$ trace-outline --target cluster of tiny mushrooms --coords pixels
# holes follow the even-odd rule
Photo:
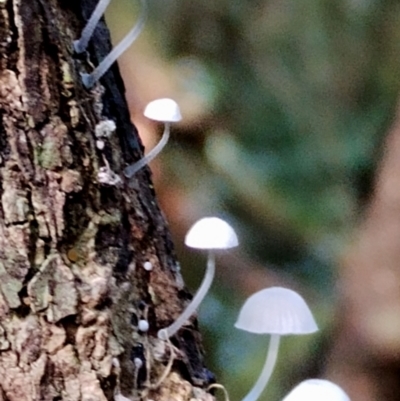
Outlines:
[[[272,287],[261,290],[248,298],[241,309],[234,327],[253,333],[271,335],[265,364],[256,383],[242,401],[255,401],[260,397],[270,378],[277,359],[279,344],[281,336],[310,334],[316,332],[318,328],[311,312],[303,298],[293,290],[280,287]],[[175,335],[194,313],[206,295],[213,281],[215,269],[215,255],[217,251],[238,246],[238,238],[232,227],[225,221],[216,217],[205,217],[196,222],[187,233],[185,243],[188,247],[207,250],[208,255],[206,272],[198,291],[179,317],[169,326],[159,330],[157,335],[160,340],[169,342],[169,338]],[[129,179],[156,157],[168,142],[171,123],[179,122],[182,118],[178,104],[172,99],[165,98],[152,101],[145,108],[144,115],[152,120],[164,123],[164,131],[160,142],[145,156],[135,163],[125,168],[123,172],[125,177]],[[337,385],[327,380],[319,379],[311,379],[300,382],[282,401],[350,401],[348,395]],[[133,28],[90,74],[81,73],[83,85],[88,89],[93,87],[123,52],[131,45],[141,32],[147,17],[147,7],[146,0],[140,0],[142,7],[141,15]],[[111,0],[100,0],[86,25],[79,40],[74,41],[74,49],[77,54],[85,52],[92,35]],[[99,123],[96,128],[97,146],[100,150],[105,146],[103,140],[116,129],[114,121],[107,120]],[[104,158],[105,166],[99,169],[98,180],[100,184],[115,185],[122,179],[109,169],[108,161]],[[138,328],[142,333],[150,330],[148,321],[143,319],[138,322]],[[130,401],[119,393],[115,395],[115,401]],[[143,264],[143,268],[148,271],[152,270],[152,263],[148,261]]]

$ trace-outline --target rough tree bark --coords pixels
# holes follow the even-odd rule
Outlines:
[[[80,72],[90,72],[110,50],[110,38],[104,23],[99,24],[87,55],[77,57],[71,48],[97,0],[0,0],[0,325],[0,401],[67,400],[97,401],[112,400],[119,394],[134,400],[213,400],[212,396],[205,391],[211,376],[203,365],[201,343],[195,320],[174,337],[174,363],[170,374],[157,386],[170,358],[171,346],[157,339],[156,332],[178,316],[189,297],[183,286],[168,229],[157,204],[148,169],[144,169],[128,182],[122,175],[123,167],[142,156],[143,150],[135,127],[131,124],[118,67],[114,66],[93,90],[85,90],[80,81]],[[109,119],[116,123],[116,131],[106,138],[103,151],[96,147],[95,129]],[[140,332],[137,326],[140,319],[148,320],[150,327],[147,333]],[[112,185],[99,183],[99,172],[108,175]],[[154,268],[149,272],[142,267],[149,260]]]

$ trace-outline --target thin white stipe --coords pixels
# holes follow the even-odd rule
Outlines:
[[[81,74],[83,84],[89,89],[105,74],[112,65],[130,46],[137,38],[142,31],[147,18],[147,4],[146,0],[141,0],[142,8],[141,14],[137,22],[130,32],[119,42],[107,56],[103,59],[95,70],[90,74]]]
[[[198,307],[204,298],[208,291],[212,283],[215,273],[215,256],[214,252],[210,249],[208,256],[207,267],[205,275],[201,284],[197,292],[190,303],[183,312],[176,320],[176,321],[166,328],[162,329],[158,331],[158,338],[165,340],[167,338],[169,338],[175,334],[195,311]]]
[[[256,401],[260,396],[266,387],[269,381],[275,366],[277,358],[280,340],[280,335],[271,335],[267,356],[264,366],[257,381],[253,387],[250,391],[245,397],[242,401]]]
[[[97,5],[83,30],[80,39],[74,41],[74,48],[75,52],[79,54],[84,52],[87,48],[88,44],[99,21],[109,4],[111,0],[100,0]]]
[[[146,155],[135,163],[129,166],[124,169],[124,174],[127,178],[131,178],[133,175],[150,162],[158,155],[168,142],[170,134],[170,123],[166,121],[165,125],[164,130],[162,137],[156,146]]]

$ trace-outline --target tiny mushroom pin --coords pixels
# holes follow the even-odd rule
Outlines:
[[[295,387],[283,400],[284,401],[350,401],[349,396],[345,393],[341,387],[330,381],[322,379],[309,379],[302,382]]]
[[[147,320],[144,319],[140,319],[138,323],[138,327],[139,331],[143,332],[147,332],[149,329],[149,324]]]
[[[282,335],[297,334],[309,334],[319,330],[311,312],[303,298],[294,291],[285,288],[277,287],[272,287],[259,291],[248,298],[242,307],[234,327],[250,332],[260,334],[271,334],[268,352],[265,364],[257,381],[250,391],[242,401],[255,401],[260,396],[267,384],[273,371],[276,362],[278,351],[280,338]]]
[[[91,88],[108,70],[114,63],[130,46],[136,39],[142,31],[147,17],[147,4],[146,0],[141,0],[141,14],[138,20],[132,29],[128,33],[99,64],[91,74],[81,73],[82,81],[86,88]],[[92,15],[87,25],[84,29],[80,40],[74,42],[75,51],[79,52],[83,52],[86,48],[91,36],[92,36],[94,29],[105,10],[109,2],[110,1],[100,0]]]
[[[162,99],[157,99],[149,103],[144,110],[144,116],[152,120],[157,121],[164,122],[164,131],[161,139],[157,145],[144,157],[135,163],[125,168],[124,173],[127,178],[131,178],[134,174],[142,168],[156,157],[168,142],[170,133],[170,126],[172,122],[179,122],[182,118],[178,104],[174,100],[167,98],[160,98]]]
[[[215,250],[227,249],[238,246],[238,239],[236,233],[230,225],[222,219],[215,217],[207,217],[201,219],[194,224],[188,232],[185,238],[185,243],[188,247],[208,250],[208,256],[206,273],[200,286],[197,292],[192,300],[176,321],[166,328],[159,330],[158,337],[162,339],[168,338],[174,335],[194,312],[206,295],[212,283],[215,272]]]

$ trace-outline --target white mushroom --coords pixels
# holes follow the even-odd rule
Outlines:
[[[144,261],[143,268],[147,271],[152,271],[153,267],[152,263],[150,261],[146,261],[145,263]]]
[[[95,8],[85,26],[82,32],[80,40],[74,40],[74,49],[76,53],[83,53],[86,49],[96,27],[100,19],[104,13],[109,4],[111,0],[99,0]]]
[[[114,63],[136,39],[142,31],[147,17],[147,4],[146,0],[141,0],[142,10],[138,20],[132,29],[128,33],[112,50],[100,63],[91,74],[81,74],[82,81],[86,88],[91,88],[108,70]],[[77,52],[85,50],[88,42],[93,33],[94,29],[97,24],[109,1],[100,0],[93,14],[96,14],[94,18],[93,16],[89,19],[90,26],[85,33],[86,27],[83,32],[86,36],[81,38],[79,41],[74,43],[74,47]]]
[[[309,379],[302,382],[295,387],[282,401],[350,401],[349,396],[345,393],[341,387],[330,381],[321,379]]]
[[[127,178],[131,177],[138,171],[146,165],[156,157],[168,142],[170,131],[170,127],[171,123],[180,121],[182,118],[178,104],[174,100],[167,98],[161,98],[163,99],[158,99],[151,102],[147,105],[144,111],[144,115],[151,120],[164,122],[164,131],[161,139],[157,145],[144,157],[135,163],[125,168],[124,173]]]
[[[200,249],[208,249],[208,254],[207,267],[205,275],[201,284],[196,294],[184,311],[175,322],[166,328],[159,330],[158,337],[164,339],[168,338],[175,334],[180,328],[195,311],[207,293],[212,283],[215,272],[215,251],[221,249],[226,249],[238,246],[238,239],[232,227],[225,221],[215,217],[209,217],[198,220],[188,232],[185,238],[185,243],[188,247]]]
[[[264,367],[255,385],[245,397],[242,401],[256,401],[266,386],[273,371],[276,362],[279,346],[280,336],[292,334],[307,334],[312,333],[318,330],[317,326],[311,312],[303,298],[293,290],[278,287],[272,287],[260,291],[254,294],[247,299],[240,312],[235,327],[250,332],[260,334],[271,334],[267,357]]]
[[[142,359],[141,359],[137,357],[135,358],[134,358],[133,362],[136,369],[140,369],[143,365],[143,363]]]
[[[138,327],[139,331],[143,332],[147,332],[149,329],[149,324],[147,320],[144,319],[140,319],[138,323]]]

